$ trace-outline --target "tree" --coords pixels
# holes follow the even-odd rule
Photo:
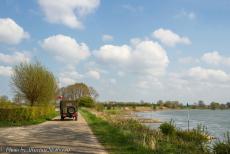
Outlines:
[[[0,96],[0,102],[8,102],[9,100],[8,96],[4,95],[2,96]]]
[[[220,104],[216,102],[212,102],[210,105],[210,108],[214,110],[219,108],[220,106]]]
[[[205,106],[204,101],[200,100],[198,103],[199,108],[205,108]]]
[[[227,108],[229,108],[230,110],[230,102],[227,102],[226,104]]]
[[[14,102],[17,104],[23,103],[24,101],[23,95],[22,97],[20,94],[15,94],[13,99],[13,103]]]
[[[69,100],[76,100],[82,97],[86,97],[84,96],[90,97],[94,99],[96,99],[99,95],[97,91],[92,87],[88,87],[85,83],[75,83],[75,84],[67,86],[68,87],[64,87],[58,90],[60,91],[59,93],[64,96],[64,99]]]
[[[95,106],[95,102],[94,101],[91,97],[87,96],[84,96],[78,99],[79,103],[79,106],[88,107],[94,107]]]
[[[222,110],[227,108],[228,107],[224,104],[220,104],[220,109]]]
[[[21,63],[13,68],[13,74],[11,77],[13,89],[15,91],[16,95],[18,95],[29,101],[30,105],[32,106],[43,103],[48,103],[53,99],[55,98],[55,93],[57,89],[57,84],[54,75],[50,72],[43,66],[39,63],[37,62],[33,64],[25,63]]]
[[[158,106],[163,106],[164,104],[163,100],[159,100],[157,103]]]
[[[89,87],[89,92],[91,97],[95,100],[99,97],[99,95],[97,91],[95,91],[97,90],[92,87]]]

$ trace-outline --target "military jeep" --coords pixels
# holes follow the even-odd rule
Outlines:
[[[78,109],[78,105],[77,101],[73,101],[64,100],[60,101],[60,112],[61,120],[64,120],[66,117],[73,118],[73,120],[77,120],[78,116],[78,112],[77,114]]]

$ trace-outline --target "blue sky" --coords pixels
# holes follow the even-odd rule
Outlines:
[[[100,95],[99,100],[106,100],[137,101],[177,100],[184,102],[194,102],[201,99],[207,102],[216,101],[225,102],[230,101],[230,96],[228,92],[230,88],[230,61],[229,42],[230,38],[229,1],[225,0],[218,1],[214,0],[166,0],[162,1],[158,0],[151,1],[147,0],[106,0],[59,0],[55,1],[49,0],[34,0],[30,1],[2,0],[0,6],[0,95],[14,96],[10,87],[10,78],[13,66],[22,61],[32,62],[36,60],[40,61],[49,69],[53,71],[61,86],[67,85],[76,82],[85,82],[98,90]]]

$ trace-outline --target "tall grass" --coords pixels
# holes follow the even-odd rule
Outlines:
[[[225,139],[222,141],[218,140],[218,141],[214,143],[213,150],[215,154],[230,154],[230,132],[227,132],[225,135]]]

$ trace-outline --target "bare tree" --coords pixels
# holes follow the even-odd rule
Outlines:
[[[95,90],[97,89],[92,88],[94,87],[89,87],[90,96],[95,100],[99,97],[99,93]]]
[[[92,98],[95,99],[99,96],[99,95],[96,90],[92,87],[88,87],[86,84],[82,83],[76,83],[60,89],[59,88],[60,93],[64,96],[64,99],[71,100],[76,100],[82,97],[83,97],[87,96]]]

